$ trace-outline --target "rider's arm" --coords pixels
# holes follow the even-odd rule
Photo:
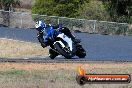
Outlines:
[[[58,29],[59,27],[59,25],[54,25],[56,26],[52,26],[54,30],[55,29]]]
[[[44,36],[43,35],[44,42],[46,45],[46,46],[50,45],[51,37],[52,37],[51,33],[50,28],[47,28],[47,30]]]
[[[45,46],[48,46],[49,44],[49,35],[45,35],[47,36],[44,36],[44,42]]]

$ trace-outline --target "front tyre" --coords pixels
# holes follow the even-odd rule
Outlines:
[[[72,57],[72,53],[71,53],[67,50],[62,48],[61,44],[57,42],[54,44],[55,49],[63,56],[68,59],[71,59]]]
[[[51,49],[49,49],[49,56],[52,60],[53,59],[57,56],[58,56],[58,53],[54,51]]]

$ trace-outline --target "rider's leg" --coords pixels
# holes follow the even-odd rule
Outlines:
[[[72,41],[76,43],[80,43],[80,40],[75,38],[75,37],[70,31],[67,27],[63,27],[61,31],[63,33],[72,39]]]

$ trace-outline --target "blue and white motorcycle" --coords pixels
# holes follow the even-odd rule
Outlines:
[[[60,55],[64,56],[65,58],[70,59],[75,56],[78,56],[80,58],[85,58],[86,54],[86,51],[85,51],[80,43],[76,43],[76,44],[70,39],[72,38],[67,37],[64,33],[60,33],[56,38],[54,42],[52,42],[54,43],[50,45],[50,51],[49,49],[50,58],[53,59],[57,56]]]

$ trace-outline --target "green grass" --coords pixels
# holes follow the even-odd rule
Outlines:
[[[78,85],[75,79],[77,72],[74,70],[67,70],[63,69],[57,70],[36,70],[28,71],[16,69],[11,70],[1,71],[0,72],[0,83],[1,87],[0,88],[132,88],[132,84],[131,83],[129,84],[87,84],[83,86]],[[108,70],[108,73],[132,73],[132,69],[126,69],[122,70],[116,69],[109,69],[109,72],[108,69],[90,69],[86,71],[89,73],[93,73],[97,72],[99,73],[103,72],[107,73]]]
[[[23,70],[11,69],[13,70],[10,70],[0,71],[0,75],[3,76],[15,76],[22,75],[27,73],[27,71]]]
[[[80,66],[80,64],[61,64],[53,63],[55,64],[45,63],[46,64],[38,63],[1,63],[0,66],[0,88],[132,88],[132,82],[128,84],[87,84],[83,86],[80,86],[76,81],[76,75],[78,74],[77,69],[78,66]],[[89,63],[83,65],[86,70],[87,74],[126,74],[132,74],[132,64],[130,63],[109,63],[108,64],[104,63],[99,64],[97,63]]]

